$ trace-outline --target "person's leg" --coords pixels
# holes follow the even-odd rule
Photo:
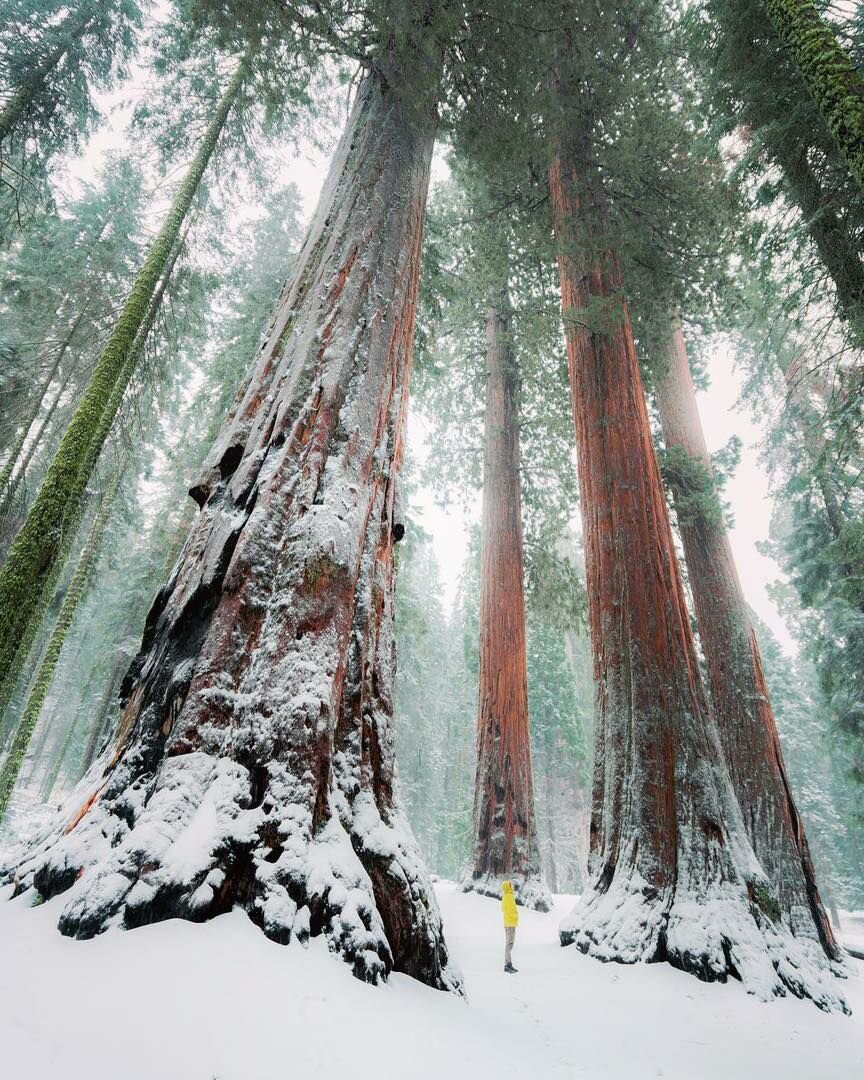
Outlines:
[[[505,927],[505,968],[512,966],[512,950],[515,939],[515,927]]]

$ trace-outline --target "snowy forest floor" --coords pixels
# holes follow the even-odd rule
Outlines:
[[[39,1080],[278,1080],[289,1077],[323,1080],[433,1080],[502,1080],[519,1077],[584,1080],[719,1080],[781,1077],[785,1080],[843,1080],[864,1074],[864,965],[853,962],[847,989],[853,1017],[823,1015],[811,1004],[789,999],[765,1005],[747,996],[738,984],[706,985],[665,965],[626,967],[601,964],[557,943],[557,923],[571,908],[573,897],[558,897],[550,915],[521,910],[514,959],[519,975],[503,974],[503,934],[497,901],[458,893],[451,882],[437,886],[450,948],[464,972],[469,998],[467,1003],[397,975],[378,990],[360,983],[316,941],[307,949],[272,944],[238,911],[201,926],[175,921],[124,933],[112,932],[85,944],[62,938],[56,930],[59,900],[31,910],[17,902],[0,902],[0,1059],[4,1075]]]

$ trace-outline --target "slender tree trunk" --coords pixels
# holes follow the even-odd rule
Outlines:
[[[0,823],[4,819],[7,807],[54,675],[67,634],[72,625],[79,604],[85,593],[100,550],[103,534],[122,475],[122,467],[117,469],[97,512],[70,583],[51,636],[37,671],[20,721],[17,728],[7,757],[0,772]]]
[[[81,716],[81,709],[78,709],[68,726],[61,745],[49,767],[45,772],[42,783],[41,796],[43,802],[47,802],[50,798],[56,785],[61,770],[65,762],[75,734],[79,727]]]
[[[579,112],[566,82],[558,82],[559,103],[577,133],[561,139],[550,177],[577,447],[596,700],[594,783],[590,846],[590,884],[560,932],[561,940],[607,961],[665,960],[706,980],[740,976],[749,990],[764,997],[787,992],[812,997],[823,1009],[844,1007],[821,948],[814,942],[799,942],[772,920],[777,902],[750,846],[725,763],[717,729],[704,694],[651,433],[618,260],[606,241],[606,209]]]
[[[50,388],[56,377],[63,359],[83,318],[84,310],[82,309],[62,341],[49,371],[34,397],[33,407],[24,422],[18,438],[10,451],[0,476],[0,495],[4,499],[0,508],[0,517],[5,513],[17,487],[28,466],[36,447],[40,445],[42,438],[65,388],[65,381],[61,386],[57,395],[48,409],[41,425],[35,434],[28,451],[16,472],[19,461],[31,428],[38,418]]]
[[[771,23],[788,49],[821,113],[855,180],[864,189],[864,80],[850,57],[839,43],[831,26],[823,17],[813,0],[762,0]]]
[[[143,353],[159,312],[177,260],[184,246],[188,231],[188,225],[175,243],[166,267],[149,304],[147,314],[137,333],[126,360],[126,364],[116,384],[99,424],[92,446],[93,459],[86,464],[89,473],[95,465],[106,437],[113,425],[128,388],[129,383]],[[29,657],[42,619],[31,623],[29,638],[24,639],[16,657],[16,664],[6,674],[5,679],[0,679],[0,718],[7,719],[4,715],[11,696]],[[56,587],[84,514],[83,502],[69,523],[61,557],[57,560],[46,596],[52,595]],[[4,736],[9,727],[8,723],[4,728]]]
[[[547,759],[544,770],[546,809],[546,823],[549,852],[548,884],[553,894],[559,892],[557,865],[558,854],[557,849],[557,837],[555,823],[555,809],[553,801],[553,795],[552,772]]]
[[[247,76],[249,60],[244,58],[217,106],[200,146],[119,317],[19,533],[10,548],[6,564],[0,572],[0,688],[0,711],[4,708],[10,694],[9,683],[20,669],[22,649],[28,644],[66,546],[71,521],[75,521],[89,478],[114,417],[105,415],[113,401],[118,408],[122,397],[114,393],[119,381],[131,378],[132,370],[126,362],[147,316],[154,293],[172,256],[185,219],[228,116]]]
[[[801,436],[822,501],[828,526],[835,541],[839,539],[848,521],[832,486],[827,467],[829,455],[824,435],[820,429],[821,419],[816,413],[809,398],[813,383],[807,374],[803,357],[797,357],[783,372],[788,394],[788,414]],[[856,575],[856,568],[848,563],[843,563],[845,572],[852,576]]]
[[[395,967],[440,988],[459,988],[448,962],[437,905],[409,828],[392,795],[392,601],[395,479],[401,453],[425,206],[435,132],[438,73],[421,49],[407,55],[388,51],[363,79],[290,286],[249,381],[192,489],[203,509],[147,620],[142,648],[123,685],[125,707],[99,781],[60,834],[18,867],[18,891],[32,885],[48,897],[79,883],[60,919],[63,933],[88,938],[116,921],[128,928],[172,916],[203,920],[240,905],[277,942],[322,934],[361,978],[375,982]],[[213,821],[210,841],[182,864],[173,858],[173,845],[199,811]]]
[[[96,17],[95,11],[86,9],[70,13],[63,22],[60,28],[58,44],[48,52],[41,62],[28,71],[27,77],[8,103],[0,112],[0,163],[2,163],[2,144],[24,120],[34,99],[44,87],[47,80],[66,55],[71,47],[85,35]]]
[[[496,290],[489,303],[486,322],[486,379],[480,615],[479,682],[477,725],[477,765],[475,778],[473,871],[464,889],[501,897],[501,879],[511,879],[518,902],[545,911],[552,902],[542,881],[536,826],[529,731],[521,505],[518,403],[518,377],[511,336],[509,298],[506,288]]]
[[[816,937],[830,959],[840,955],[816,885],[815,873],[802,821],[792,795],[764,675],[759,649],[720,510],[688,504],[687,510],[679,512],[678,520],[715,714],[725,755],[750,842],[772,885],[784,922],[796,936]],[[712,467],[701,425],[681,325],[676,319],[671,327],[667,374],[658,382],[656,394],[666,449],[678,447],[711,476]],[[679,487],[679,494],[687,495],[686,480]]]
[[[85,775],[95,760],[100,747],[108,735],[108,725],[116,714],[116,698],[124,675],[129,663],[121,654],[112,668],[108,682],[96,710],[80,764],[78,780]]]

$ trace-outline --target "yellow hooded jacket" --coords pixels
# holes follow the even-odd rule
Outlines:
[[[506,927],[516,927],[518,924],[518,913],[512,886],[511,881],[504,881],[502,884],[502,898],[501,903],[504,925]]]

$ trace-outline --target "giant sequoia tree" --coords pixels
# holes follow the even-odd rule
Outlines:
[[[447,9],[433,4],[416,13],[385,1],[368,30],[377,44],[364,59],[366,69],[297,268],[256,364],[192,491],[202,511],[148,618],[142,649],[124,685],[124,711],[111,749],[91,776],[87,794],[67,825],[18,869],[19,888],[35,887],[46,898],[75,886],[60,920],[64,933],[88,937],[117,921],[128,927],[172,916],[203,919],[239,905],[276,941],[322,934],[359,976],[375,982],[395,967],[442,989],[459,986],[447,958],[435,899],[392,788],[393,552],[396,477],[401,456],[421,241],[443,55],[435,18]],[[204,815],[213,824],[205,841],[190,851],[184,841],[190,823]]]
[[[490,127],[470,114],[460,132],[461,148],[451,156],[451,181],[435,190],[427,245],[419,399],[434,419],[431,483],[450,498],[482,489],[478,637],[470,651],[479,658],[472,861],[462,887],[500,897],[502,879],[512,878],[518,902],[543,909],[551,902],[541,878],[532,772],[526,649],[526,580],[529,603],[548,598],[566,625],[575,576],[556,550],[574,503],[570,425],[547,216],[518,187],[529,176],[522,157],[508,155],[508,168],[493,172],[474,151],[479,131]],[[553,577],[556,585],[540,596]]]
[[[667,373],[657,384],[656,393],[666,451],[678,451],[676,471],[667,457],[667,474],[678,497],[677,513],[714,710],[725,755],[750,842],[773,887],[782,918],[795,935],[813,938],[815,933],[827,955],[835,960],[840,954],[820,898],[804,828],[791,791],[764,674],[759,647],[742,590],[719,505],[714,495],[712,466],[703,435],[681,325],[676,319],[670,329]]]
[[[481,561],[479,694],[477,724],[477,762],[474,810],[474,853],[472,873],[465,887],[499,897],[502,877],[512,879],[518,902],[547,911],[551,903],[540,881],[540,863],[536,827],[528,711],[523,542],[521,510],[518,391],[518,375],[512,341],[509,294],[506,286],[492,289],[486,317],[486,386]],[[506,257],[495,269],[506,281]]]
[[[753,854],[725,763],[717,727],[704,693],[656,459],[618,259],[608,242],[610,209],[597,156],[598,135],[615,101],[586,80],[589,57],[578,51],[579,29],[576,25],[560,50],[550,122],[556,149],[550,177],[576,433],[597,708],[589,888],[561,931],[561,939],[601,958],[621,961],[664,960],[711,980],[739,976],[752,991],[765,995],[792,991],[830,1009],[841,1003],[819,941],[794,938],[779,916],[773,885]],[[637,68],[640,34],[652,28],[649,16],[635,27],[624,4],[616,44]]]

